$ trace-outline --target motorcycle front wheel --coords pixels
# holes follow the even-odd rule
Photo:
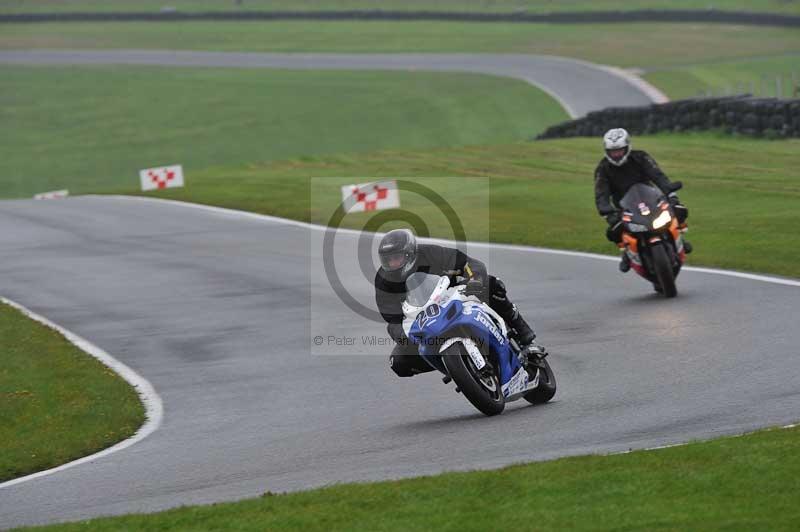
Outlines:
[[[442,360],[449,375],[469,402],[485,415],[490,416],[499,414],[504,410],[505,401],[497,374],[493,371],[485,374],[478,370],[461,343],[457,342],[446,349],[442,354]]]
[[[665,297],[670,298],[677,296],[677,291],[672,264],[667,249],[662,245],[656,245],[651,248],[651,254],[656,277]]]
[[[546,358],[540,363],[539,379],[539,383],[537,387],[523,396],[525,400],[533,404],[542,404],[551,400],[555,394],[557,388],[555,376]]]

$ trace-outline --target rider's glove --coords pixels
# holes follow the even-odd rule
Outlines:
[[[483,281],[479,279],[473,278],[468,281],[464,290],[464,295],[470,296],[468,295],[482,296],[484,291],[484,285]]]
[[[613,227],[614,226],[618,224],[621,220],[621,215],[619,211],[616,211],[616,212],[606,215],[606,220],[609,226]]]
[[[668,197],[670,205],[675,213],[675,214],[678,219],[679,223],[683,224],[688,216],[688,208],[684,205],[681,202],[677,195],[673,192]]]

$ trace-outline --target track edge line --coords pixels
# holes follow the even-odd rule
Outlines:
[[[163,420],[163,403],[160,397],[150,382],[110,354],[87,340],[16,302],[7,298],[0,296],[0,302],[4,303],[19,311],[29,318],[42,324],[56,331],[78,348],[96,359],[119,375],[129,384],[133,387],[144,406],[146,419],[144,424],[130,437],[102,450],[55,467],[37,472],[0,483],[0,489],[9,488],[18,484],[53,474],[86,463],[96,460],[125,449],[144,439],[159,428]]]
[[[327,226],[296,220],[269,215],[210,205],[170,199],[144,196],[88,194],[82,197],[110,198],[170,204],[186,208],[192,208],[224,215],[290,225],[311,230],[322,231],[333,230]],[[578,257],[609,261],[618,261],[619,257],[588,252],[565,250],[524,245],[486,242],[470,242],[469,245],[477,247],[503,249],[526,252]],[[786,286],[800,287],[800,280],[775,276],[698,266],[684,266],[681,270],[686,271],[726,276]],[[348,234],[362,234],[357,230],[337,227],[336,231]],[[441,242],[452,242],[445,239],[427,238],[421,238],[420,241]]]

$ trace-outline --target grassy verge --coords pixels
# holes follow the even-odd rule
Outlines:
[[[514,141],[522,139],[568,117],[558,104],[542,92],[521,81],[479,75],[412,72],[341,72],[103,67],[85,68],[2,67],[0,78],[0,120],[11,133],[4,136],[4,155],[0,160],[0,197],[29,196],[39,191],[66,188],[77,193],[137,183],[139,168],[181,162],[189,172],[208,167],[340,152],[369,152],[387,148],[404,149]]]
[[[781,54],[800,51],[800,40],[797,29],[708,24],[672,24],[650,23],[622,24],[527,24],[416,22],[281,22],[114,23],[11,24],[0,25],[0,49],[56,48],[103,49],[113,48],[296,52],[449,52],[553,54],[621,66],[659,67],[720,60]]]
[[[665,449],[610,456],[587,456],[508,467],[495,471],[445,474],[402,481],[343,485],[298,493],[269,496],[228,504],[182,508],[151,515],[136,515],[40,528],[62,532],[82,530],[194,530],[495,530],[499,527],[524,530],[774,530],[795,530],[800,517],[798,477],[800,468],[800,428],[776,430]]]
[[[749,93],[760,96],[771,97],[800,97],[800,54],[787,55],[748,60],[722,61],[706,64],[700,64],[649,70],[645,76],[646,80],[657,86],[673,99],[689,98],[707,94],[720,95],[735,93]]]
[[[325,10],[374,9],[412,11],[419,10],[442,11],[509,12],[521,10],[538,13],[573,11],[590,11],[650,9],[708,9],[708,2],[695,0],[573,0],[566,2],[531,0],[382,0],[378,7],[374,1],[360,0],[244,0],[239,4],[232,0],[130,0],[0,0],[0,13],[24,12],[101,11],[157,11],[167,4],[181,11],[310,10]],[[795,2],[784,0],[714,0],[714,8],[720,10],[736,10],[800,14],[800,6]]]
[[[132,387],[115,373],[70,343],[57,332],[31,320],[7,305],[0,304],[0,337],[3,341],[0,375],[0,454],[0,482],[62,464],[108,447],[134,434],[144,421],[144,409]]]
[[[601,154],[596,139],[509,144],[564,116],[551,99],[523,83],[484,76],[416,73],[247,71],[219,69],[33,68],[3,68],[0,116],[14,134],[5,141],[7,155],[0,162],[0,192],[6,196],[28,195],[41,190],[67,188],[75,192],[137,192],[139,168],[174,162],[185,164],[188,187],[164,192],[163,196],[307,220],[311,219],[309,177],[346,176],[316,188],[317,196],[337,201],[337,186],[378,176],[486,176],[471,193],[490,197],[490,237],[496,241],[612,253],[616,250],[602,238],[602,223],[593,210],[592,172]],[[690,207],[695,263],[800,277],[795,251],[800,245],[800,236],[793,230],[800,187],[795,178],[799,141],[773,142],[694,135],[654,137],[635,141],[655,155],[670,176],[687,182],[683,197]],[[470,206],[469,195],[448,198],[462,213]],[[47,100],[55,85],[62,96],[56,101]],[[354,216],[345,223],[359,228],[363,220]]]
[[[490,236],[493,241],[616,254],[616,249],[603,238],[604,224],[595,211],[593,196],[593,170],[601,155],[597,139],[571,139],[554,141],[419,151],[386,151],[377,153],[315,157],[256,165],[208,169],[188,175],[188,188],[160,191],[159,196],[324,223],[339,195],[338,186],[354,182],[354,177],[405,176],[411,177],[464,176],[464,193],[447,198],[458,212],[468,212],[473,206],[470,195],[489,195],[489,212]],[[671,178],[684,180],[685,190],[680,193],[690,209],[691,240],[696,245],[690,263],[800,277],[796,251],[800,246],[800,236],[795,230],[800,192],[796,167],[800,141],[771,141],[734,139],[706,134],[636,138],[635,145],[653,154]],[[330,181],[315,181],[314,198],[327,197],[330,204],[310,213],[310,177],[331,177]],[[361,228],[366,220],[359,214],[345,217],[345,226]],[[412,200],[403,207],[425,209]],[[113,192],[136,192],[131,187]],[[492,178],[485,179],[470,181],[469,176]],[[442,230],[438,236],[451,236]]]

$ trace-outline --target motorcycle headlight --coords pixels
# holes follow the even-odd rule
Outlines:
[[[649,228],[643,225],[634,223],[630,223],[627,225],[628,231],[636,233],[641,232],[645,232],[649,231]]]
[[[670,213],[665,210],[653,221],[653,228],[658,229],[668,224],[672,220]]]

